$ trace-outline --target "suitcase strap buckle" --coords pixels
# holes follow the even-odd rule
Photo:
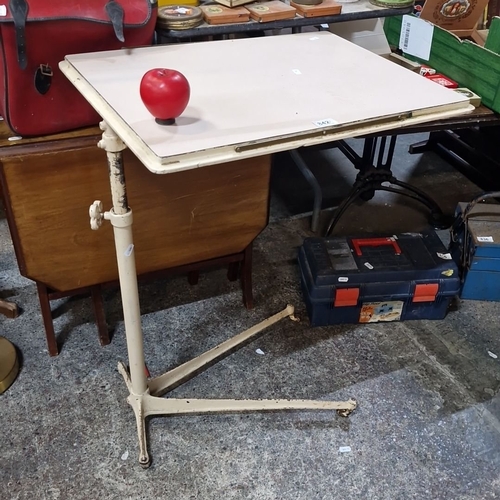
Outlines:
[[[51,87],[53,72],[52,68],[47,64],[40,64],[35,73],[34,81],[35,89],[42,95],[46,94]]]
[[[53,76],[53,71],[49,64],[40,64],[39,68],[42,75],[50,77]]]

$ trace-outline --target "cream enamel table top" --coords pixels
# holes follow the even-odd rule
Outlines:
[[[467,112],[470,108],[467,99],[456,93],[327,32],[319,32],[257,38],[185,44],[163,45],[137,49],[67,56],[60,66],[63,72],[148,169],[156,173],[166,173],[218,163],[401,127]],[[139,83],[144,73],[155,66],[179,70],[187,77],[191,87],[191,100],[186,110],[174,126],[159,126],[143,105],[139,95]],[[330,126],[318,125],[323,120],[329,120]]]

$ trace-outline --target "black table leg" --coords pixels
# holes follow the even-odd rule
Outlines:
[[[297,150],[293,150],[289,152],[291,157],[301,173],[309,184],[313,191],[314,197],[311,225],[311,231],[316,232],[318,228],[320,214],[322,202],[322,191],[318,181],[305,162],[302,158]]]
[[[365,137],[362,154],[360,157],[345,141],[339,141],[336,145],[359,171],[353,187],[347,196],[334,213],[326,230],[326,236],[330,235],[336,225],[349,206],[358,198],[364,201],[371,200],[377,190],[381,190],[395,193],[406,196],[425,205],[430,211],[429,223],[437,229],[443,229],[451,226],[452,218],[445,216],[437,203],[423,191],[407,183],[400,181],[392,175],[391,169],[397,137],[397,135],[392,135],[387,146],[387,136],[377,137]]]

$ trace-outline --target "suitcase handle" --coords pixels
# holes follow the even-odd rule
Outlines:
[[[398,244],[394,238],[388,237],[386,238],[377,238],[355,239],[351,240],[357,257],[362,255],[362,246],[369,246],[373,247],[380,246],[393,246],[395,254],[399,255],[402,253],[400,248]]]

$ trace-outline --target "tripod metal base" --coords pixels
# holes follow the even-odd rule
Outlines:
[[[113,227],[126,334],[129,368],[120,362],[118,368],[124,379],[129,392],[128,401],[135,413],[139,443],[139,464],[145,468],[149,467],[150,461],[147,449],[145,418],[151,415],[178,415],[182,414],[300,409],[336,410],[345,417],[356,408],[356,401],[338,402],[295,400],[261,400],[257,401],[245,400],[161,399],[159,395],[165,394],[256,336],[259,332],[286,317],[293,319],[294,307],[289,305],[282,311],[197,357],[158,377],[148,380],[146,375],[138,291],[137,277],[132,229],[133,216],[132,211],[128,205],[122,152],[126,146],[106,122],[101,122],[103,133],[99,146],[106,150],[108,162],[113,209],[104,213],[101,201],[95,201],[91,206],[89,212],[92,229],[99,229],[105,220],[109,220]]]
[[[335,410],[342,416],[348,416],[356,407],[356,400],[341,401],[285,400],[275,399],[259,400],[205,399],[163,399],[157,396],[170,391],[185,381],[191,378],[237,348],[248,342],[264,329],[284,318],[289,317],[293,319],[294,307],[289,305],[282,311],[222,343],[214,348],[158,377],[151,379],[148,383],[148,391],[143,394],[134,394],[128,370],[123,363],[119,363],[118,368],[124,379],[129,391],[128,401],[135,413],[138,432],[140,453],[139,462],[142,467],[147,468],[150,464],[150,460],[147,450],[147,444],[145,428],[145,418],[151,415],[165,415],[223,413],[257,411],[268,411],[306,409],[313,410]]]

